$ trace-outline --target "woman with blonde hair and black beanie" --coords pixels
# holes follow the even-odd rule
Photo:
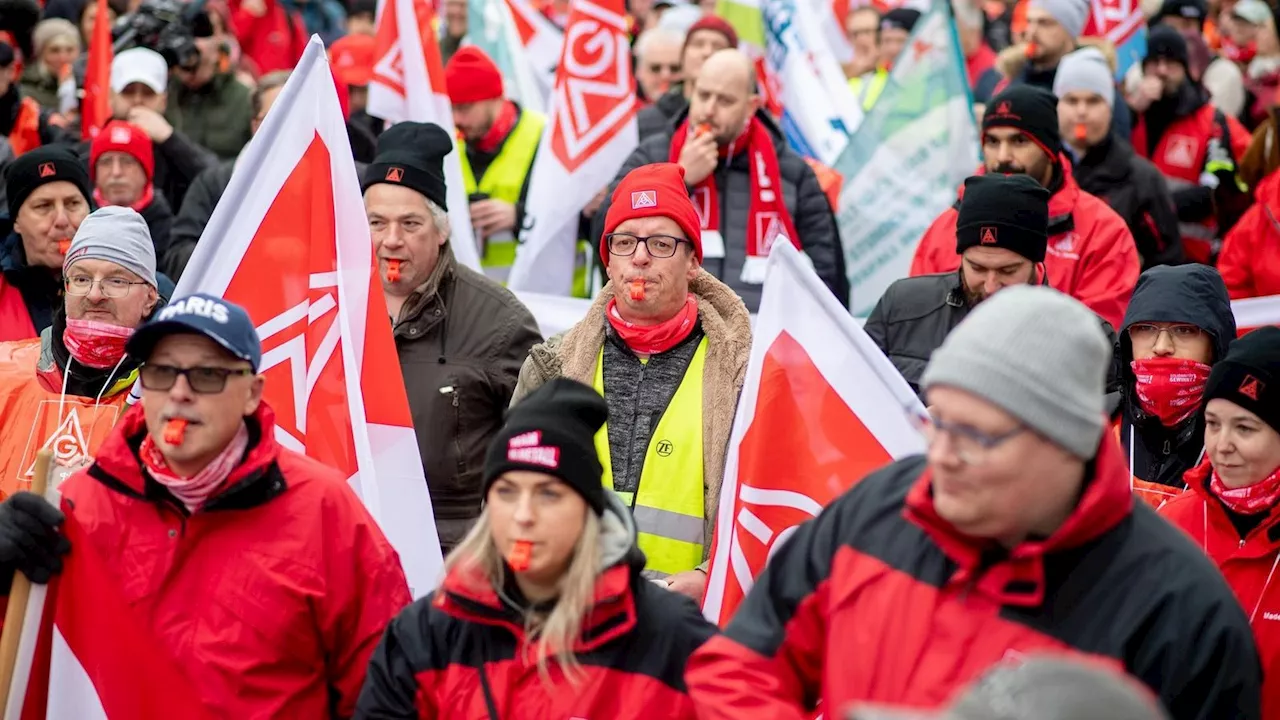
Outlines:
[[[1219,568],[1237,596],[1252,626],[1263,669],[1262,705],[1264,718],[1280,718],[1280,617],[1280,482],[1280,327],[1264,327],[1232,342],[1225,357],[1212,368],[1204,393],[1205,460],[1184,475],[1189,489],[1160,508],[1160,514],[1187,532]]]
[[[697,717],[683,681],[687,658],[716,631],[691,600],[640,577],[645,558],[636,545],[636,530],[630,513],[605,486],[592,438],[607,419],[607,403],[590,386],[555,378],[513,408],[487,450],[484,472],[485,507],[470,533],[446,559],[445,578],[437,591],[407,608],[391,623],[372,659],[357,710],[357,718],[482,718],[508,720],[576,717],[621,720],[692,720]]]

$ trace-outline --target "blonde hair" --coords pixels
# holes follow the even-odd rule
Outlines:
[[[525,612],[526,660],[531,652],[536,659],[539,674],[545,684],[550,685],[549,664],[551,659],[557,661],[570,684],[577,685],[583,674],[573,649],[593,608],[596,582],[600,571],[601,555],[600,546],[601,518],[588,507],[586,511],[584,525],[569,566],[558,582],[559,593],[550,611],[545,614]],[[487,507],[467,535],[445,560],[446,573],[456,568],[473,569],[505,600],[503,593],[505,578],[503,558],[492,540]]]

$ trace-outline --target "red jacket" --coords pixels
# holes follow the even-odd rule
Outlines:
[[[62,487],[63,497],[100,553],[115,560],[111,568],[126,599],[160,644],[170,649],[172,662],[185,670],[213,715],[246,719],[351,717],[371,653],[388,621],[411,601],[398,556],[341,475],[311,459],[281,447],[274,441],[274,415],[264,402],[248,421],[252,443],[243,463],[232,472],[229,488],[192,515],[141,469],[136,453],[146,430],[141,406],[132,407],[100,448],[94,465],[70,477]]]
[[[1071,172],[1069,161],[1061,159],[1063,178],[1062,186],[1050,199],[1050,235],[1044,264],[1049,285],[1079,300],[1115,327],[1119,327],[1141,270],[1141,263],[1134,239],[1124,220],[1102,200],[1080,189]],[[952,207],[941,214],[929,228],[917,247],[910,270],[910,276],[954,272],[960,265],[960,257],[956,252],[956,236],[957,208]]]
[[[1261,181],[1255,192],[1256,201],[1227,234],[1218,260],[1218,269],[1232,299],[1280,295],[1280,173],[1274,172]]]
[[[302,19],[298,14],[290,12],[276,0],[265,0],[266,11],[262,17],[255,17],[243,9],[240,0],[230,0],[232,26],[243,56],[249,58],[256,67],[259,76],[278,70],[291,70],[299,60],[307,42],[308,38]]]
[[[1164,505],[1158,513],[1186,532],[1217,566],[1235,593],[1253,628],[1263,669],[1263,707],[1267,718],[1280,717],[1280,572],[1280,506],[1273,507],[1267,517],[1242,540],[1222,504],[1209,493],[1208,486],[1211,462],[1207,459],[1185,474],[1188,490]]]
[[[368,679],[357,706],[360,717],[435,720],[537,720],[576,718],[595,720],[693,720],[699,716],[685,690],[684,674],[688,657],[716,631],[691,601],[640,577],[645,558],[634,546],[634,526],[629,543],[609,543],[627,554],[598,577],[593,607],[575,649],[584,676],[572,687],[555,661],[550,664],[550,686],[540,678],[535,661],[528,657],[523,613],[511,608],[525,606],[515,582],[508,581],[505,603],[484,576],[463,566],[454,566],[434,595],[419,600],[394,619],[370,662]],[[485,682],[495,707],[486,707]]]
[[[934,512],[929,471],[922,456],[903,459],[866,477],[799,529],[774,555],[723,634],[711,640],[690,659],[686,679],[702,720],[808,720],[819,700],[825,717],[840,718],[853,703],[897,704],[921,708],[936,708],[1002,658],[1042,651],[1084,655],[1128,672],[1152,688],[1176,720],[1258,720],[1259,672],[1251,633],[1233,596],[1212,566],[1149,508],[1133,499],[1119,447],[1107,432],[1080,501],[1065,523],[1046,540],[1027,540],[1010,551],[961,534]]]

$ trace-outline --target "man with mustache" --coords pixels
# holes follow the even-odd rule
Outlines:
[[[584,319],[563,334],[533,347],[521,370],[513,404],[554,377],[563,376],[595,387],[608,403],[609,421],[594,438],[604,469],[604,481],[632,510],[639,533],[639,546],[647,558],[646,573],[676,591],[700,600],[706,587],[705,560],[710,547],[730,431],[751,343],[750,319],[742,298],[703,268],[703,235],[699,215],[689,195],[684,168],[677,163],[652,163],[631,170],[614,188],[598,251],[609,279]]]
[[[1102,200],[1083,191],[1074,179],[1060,139],[1056,97],[1042,89],[1024,84],[1013,85],[992,99],[984,115],[982,133],[984,168],[979,172],[1027,175],[1050,191],[1048,238],[1044,267],[1048,285],[1078,299],[1113,326],[1119,326],[1140,272],[1140,260],[1133,236],[1122,218]],[[911,268],[911,276],[952,272],[960,266],[960,257],[954,252],[959,202],[941,214],[927,230],[915,252]]]
[[[139,362],[126,356],[124,345],[135,329],[160,306],[154,250],[145,221],[134,209],[109,206],[92,213],[80,224],[60,269],[65,296],[53,314],[51,326],[34,339],[0,343],[0,406],[7,410],[0,418],[0,495],[31,487],[36,452],[45,447],[54,449],[57,478],[92,461],[99,445],[122,413],[127,394],[137,378]]]

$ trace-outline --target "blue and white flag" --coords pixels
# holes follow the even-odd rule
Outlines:
[[[505,80],[507,97],[520,103],[523,108],[542,113],[547,112],[564,34],[526,0],[468,0],[468,33],[466,42],[481,49],[495,61]]]
[[[837,216],[851,289],[850,308],[855,317],[866,317],[892,282],[907,276],[915,247],[932,221],[956,200],[958,187],[979,165],[979,144],[964,60],[947,0],[934,0],[928,12],[920,18],[908,43],[895,64],[881,95],[833,167],[845,178]]]

